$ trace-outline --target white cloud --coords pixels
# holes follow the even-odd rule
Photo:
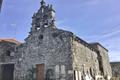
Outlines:
[[[100,0],[88,0],[83,4],[88,6],[92,5],[96,5],[100,3]]]
[[[11,27],[15,27],[17,25],[15,23],[11,23],[10,25]]]

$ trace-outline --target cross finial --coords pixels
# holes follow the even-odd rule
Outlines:
[[[45,5],[45,1],[43,0],[41,0],[40,4],[41,2],[41,6]]]

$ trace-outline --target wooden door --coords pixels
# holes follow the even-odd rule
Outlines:
[[[36,65],[37,69],[37,76],[36,74],[37,80],[44,80],[44,64],[38,64]]]
[[[14,72],[14,64],[4,64],[2,65],[1,66],[1,72],[2,80],[13,80],[14,74],[13,76]]]

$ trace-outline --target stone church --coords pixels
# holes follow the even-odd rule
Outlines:
[[[24,43],[19,42],[14,39],[0,39],[0,80],[109,80],[112,76],[111,69],[109,61],[108,52],[108,50],[99,43],[88,43],[75,35],[72,32],[59,29],[57,27],[55,24],[55,11],[52,6],[53,5],[46,5],[46,3],[42,0],[41,2],[41,6],[37,12],[36,14],[35,12],[32,18],[32,25],[31,30],[29,33],[28,37],[26,38]]]

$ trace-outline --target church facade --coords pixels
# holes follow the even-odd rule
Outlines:
[[[14,40],[1,40],[0,43],[0,71],[1,76],[0,77],[1,80],[109,80],[112,76],[111,69],[109,61],[108,52],[108,50],[98,43],[88,43],[75,35],[72,32],[59,29],[55,26],[55,11],[52,6],[53,5],[46,5],[46,3],[42,0],[41,2],[41,6],[37,13],[34,13],[33,17],[32,18],[32,27],[27,38],[26,38],[24,43],[20,43]]]

